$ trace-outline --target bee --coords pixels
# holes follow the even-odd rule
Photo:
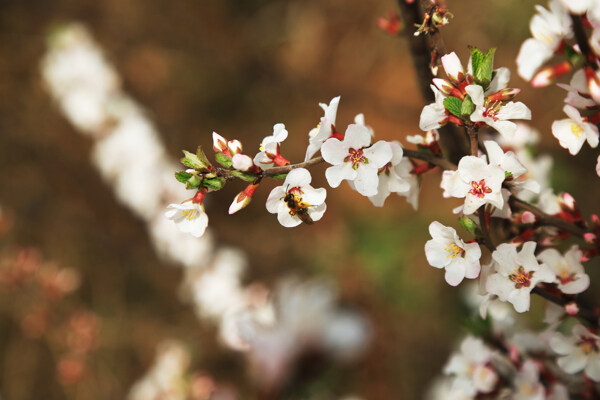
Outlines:
[[[298,200],[298,198],[292,193],[288,192],[283,200],[287,205],[290,210],[289,214],[293,216],[297,216],[301,221],[309,225],[313,223],[312,219],[308,213],[308,207],[311,207],[312,205]]]

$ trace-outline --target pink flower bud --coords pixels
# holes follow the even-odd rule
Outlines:
[[[213,132],[213,148],[215,152],[224,153],[228,152],[227,140],[220,135],[215,132]]]
[[[550,85],[556,79],[568,73],[572,69],[572,65],[567,61],[561,63],[554,66],[545,68],[538,72],[531,81],[532,86],[536,88],[543,87]]]
[[[596,102],[600,102],[600,78],[596,72],[590,67],[586,67],[585,72],[587,83],[588,89],[592,97]]]
[[[235,213],[246,207],[250,203],[255,192],[259,184],[250,184],[241,192],[234,198],[234,200],[230,206],[228,211],[230,215]]]
[[[586,243],[592,244],[596,241],[597,237],[595,234],[591,233],[585,233],[583,236],[584,239]]]
[[[533,224],[536,220],[536,218],[534,214],[528,211],[526,211],[522,214],[521,218],[521,222],[525,224]]]
[[[521,90],[517,88],[507,88],[499,91],[487,97],[488,102],[503,101],[507,101],[513,99],[516,95],[520,93]]]
[[[571,302],[565,305],[565,310],[568,315],[573,316],[577,315],[579,312],[579,308],[576,302]]]
[[[391,35],[397,35],[402,28],[402,22],[400,18],[397,13],[392,10],[389,10],[386,18],[382,17],[377,19],[377,23],[378,27],[388,34]]]
[[[227,145],[232,155],[234,155],[242,152],[242,143],[238,140],[230,140],[232,141],[228,141]]]

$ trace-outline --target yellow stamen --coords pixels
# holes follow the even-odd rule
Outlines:
[[[455,258],[464,250],[455,244],[448,244],[444,249],[448,254],[447,256],[446,254],[446,258]]]
[[[580,137],[580,133],[583,132],[583,127],[580,125],[576,123],[571,123],[570,126],[571,131],[575,136],[575,137],[579,139]]]
[[[191,220],[197,217],[198,213],[199,213],[198,210],[194,209],[190,209],[186,210],[182,210],[181,214],[182,216],[183,217],[188,220]]]

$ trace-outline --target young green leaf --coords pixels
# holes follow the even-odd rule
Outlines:
[[[199,158],[201,162],[210,167],[211,165],[207,157],[203,151],[202,146],[198,146],[196,153],[197,157]]]
[[[216,161],[220,164],[225,167],[230,168],[232,167],[233,163],[231,158],[223,153],[216,153],[215,156]]]
[[[192,175],[186,182],[186,189],[194,189],[199,187],[202,182],[202,178],[197,175]]]
[[[190,168],[201,170],[203,170],[207,169],[209,164],[203,163],[201,159],[195,154],[189,152],[185,150],[183,150],[185,157],[181,159],[181,162],[185,165]]]
[[[445,107],[448,111],[456,116],[461,117],[462,101],[459,99],[455,97],[451,96],[445,98],[443,103]]]
[[[496,49],[492,47],[485,55],[481,62],[477,71],[474,71],[474,76],[475,82],[483,86],[484,89],[487,89],[491,81],[492,77],[494,56]]]
[[[477,225],[473,220],[466,216],[459,217],[459,221],[462,227],[470,233],[474,235],[475,235],[478,229]]]
[[[232,170],[231,173],[234,176],[245,181],[252,182],[256,180],[256,176],[244,173],[240,171],[234,170]]]
[[[204,179],[202,182],[202,186],[203,186],[209,189],[218,190],[222,188],[224,186],[225,182],[223,178],[211,178],[209,179]]]
[[[468,46],[471,52],[471,62],[473,73],[474,75],[480,68],[480,66],[484,58],[484,56],[482,52],[478,49],[472,46]]]
[[[461,109],[461,115],[464,116],[469,116],[475,111],[476,107],[471,98],[467,95],[463,101]]]
[[[186,183],[193,175],[189,173],[184,171],[180,171],[175,173],[175,177],[178,181],[182,183]]]

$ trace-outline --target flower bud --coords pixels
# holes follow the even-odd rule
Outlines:
[[[488,102],[504,101],[508,101],[513,99],[516,95],[520,93],[521,90],[517,88],[507,88],[499,91],[487,97]]]
[[[220,153],[224,153],[228,152],[228,149],[227,140],[220,135],[215,132],[213,132],[213,147],[214,151]]]
[[[255,192],[259,184],[250,184],[241,192],[234,198],[234,200],[230,206],[228,211],[230,215],[235,213],[246,207],[250,203]]]
[[[545,68],[536,74],[531,81],[532,86],[536,88],[549,86],[553,81],[571,71],[572,66],[567,60],[561,63],[554,66]]]

